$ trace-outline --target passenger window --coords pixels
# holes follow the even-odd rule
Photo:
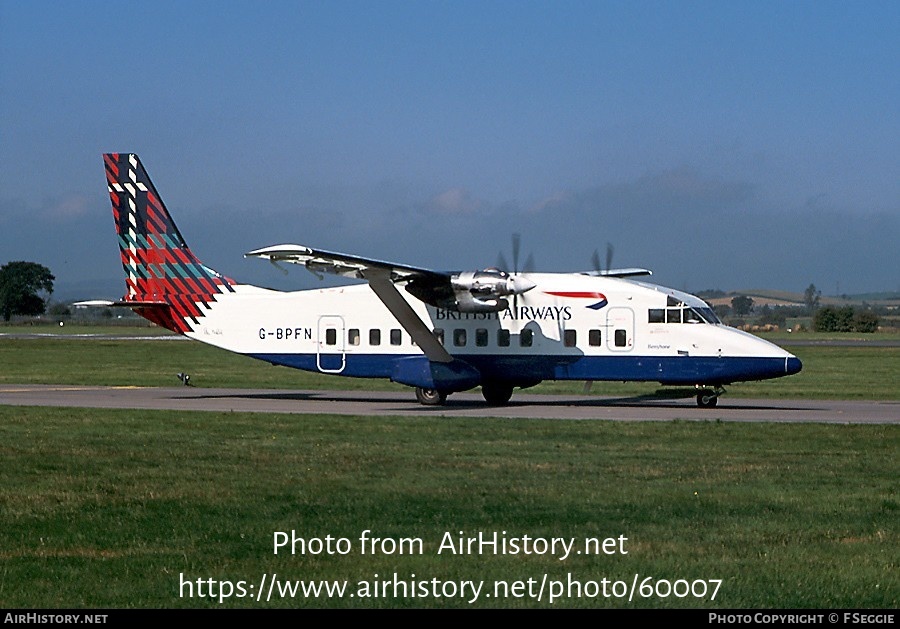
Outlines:
[[[370,329],[369,334],[369,345],[374,346],[378,346],[381,342],[381,338],[380,329]]]
[[[498,346],[503,347],[508,347],[510,344],[510,334],[509,330],[503,329],[499,329],[497,335],[497,342]]]
[[[577,343],[577,335],[576,330],[570,330],[568,329],[564,331],[564,345],[567,347],[575,347]]]
[[[326,341],[326,345],[337,345],[337,330],[333,328],[327,328],[325,337]]]
[[[589,330],[589,346],[601,346],[601,331],[597,329]]]
[[[665,323],[665,309],[650,309],[648,312],[648,323]]]
[[[454,329],[454,345],[458,347],[465,347],[467,340],[466,329]]]
[[[348,341],[349,345],[356,346],[360,345],[360,333],[359,329],[350,329],[348,332]]]
[[[669,308],[671,309],[667,309],[667,323],[681,323],[681,309]]]
[[[533,344],[533,330],[529,329],[523,329],[520,333],[520,347],[531,347]]]
[[[481,347],[487,346],[488,342],[488,333],[487,329],[482,328],[478,328],[476,331],[475,342],[476,340],[476,346]]]
[[[441,345],[444,345],[444,330],[440,328],[435,328],[437,329],[434,329],[433,333],[435,337]]]
[[[402,334],[400,329],[391,329],[390,334],[390,344],[396,346],[401,345],[402,338]]]
[[[616,347],[626,347],[627,341],[627,335],[626,330],[622,329],[616,329],[614,335],[614,342]]]

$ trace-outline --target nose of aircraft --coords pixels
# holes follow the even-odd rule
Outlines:
[[[785,368],[787,375],[791,375],[800,372],[802,368],[802,364],[799,358],[792,356],[786,359]]]

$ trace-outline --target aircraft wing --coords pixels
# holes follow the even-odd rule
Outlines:
[[[612,269],[600,271],[591,271],[583,274],[593,276],[614,277],[622,278],[625,277],[646,276],[653,275],[650,270],[639,268],[624,268],[620,269]]]
[[[369,279],[373,277],[387,278],[394,282],[419,280],[423,283],[432,283],[436,286],[441,285],[449,285],[450,273],[436,271],[340,253],[327,251],[294,244],[284,244],[262,248],[246,253],[244,257],[257,257],[269,260],[274,263],[285,262],[302,265],[314,273],[328,273],[356,279]]]
[[[405,282],[407,291],[426,302],[435,305],[437,300],[452,297],[451,274],[426,269],[311,248],[302,245],[286,244],[259,249],[246,253],[244,257],[256,257],[266,259],[273,263],[284,262],[303,265],[313,273],[329,273],[351,278],[366,280],[374,292],[421,348],[430,360],[442,363],[451,363],[453,359],[425,324],[397,291],[395,283]]]

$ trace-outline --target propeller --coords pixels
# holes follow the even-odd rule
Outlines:
[[[592,265],[596,274],[601,277],[604,273],[601,267],[599,252],[595,249],[592,256]],[[608,272],[612,267],[612,260],[614,249],[611,243],[608,242],[606,248],[606,271]],[[583,391],[583,395],[589,395],[592,389],[593,381],[588,380],[584,382]]]
[[[497,268],[508,273],[514,278],[519,275],[519,262],[521,250],[521,235],[518,233],[512,233],[512,248],[513,264],[511,270],[502,251],[498,255]],[[527,273],[533,272],[535,264],[533,255],[529,254],[525,262],[522,272]],[[514,309],[517,309],[518,293],[513,294],[513,302]]]
[[[603,275],[604,271],[601,266],[599,252],[595,249],[592,256],[592,265],[597,275]],[[612,267],[612,260],[614,248],[611,243],[607,243],[606,254],[606,264],[605,268],[607,273]]]

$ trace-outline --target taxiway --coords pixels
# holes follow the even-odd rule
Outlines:
[[[390,392],[318,390],[226,389],[191,387],[116,387],[53,385],[0,385],[0,404],[7,405],[196,411],[432,417],[583,420],[661,421],[809,422],[859,424],[900,424],[900,401],[784,400],[721,398],[716,409],[703,409],[696,406],[693,399],[617,398],[613,397],[516,393],[509,405],[496,407],[486,405],[479,393],[458,393],[449,397],[445,406],[428,407],[417,404],[412,392]]]

